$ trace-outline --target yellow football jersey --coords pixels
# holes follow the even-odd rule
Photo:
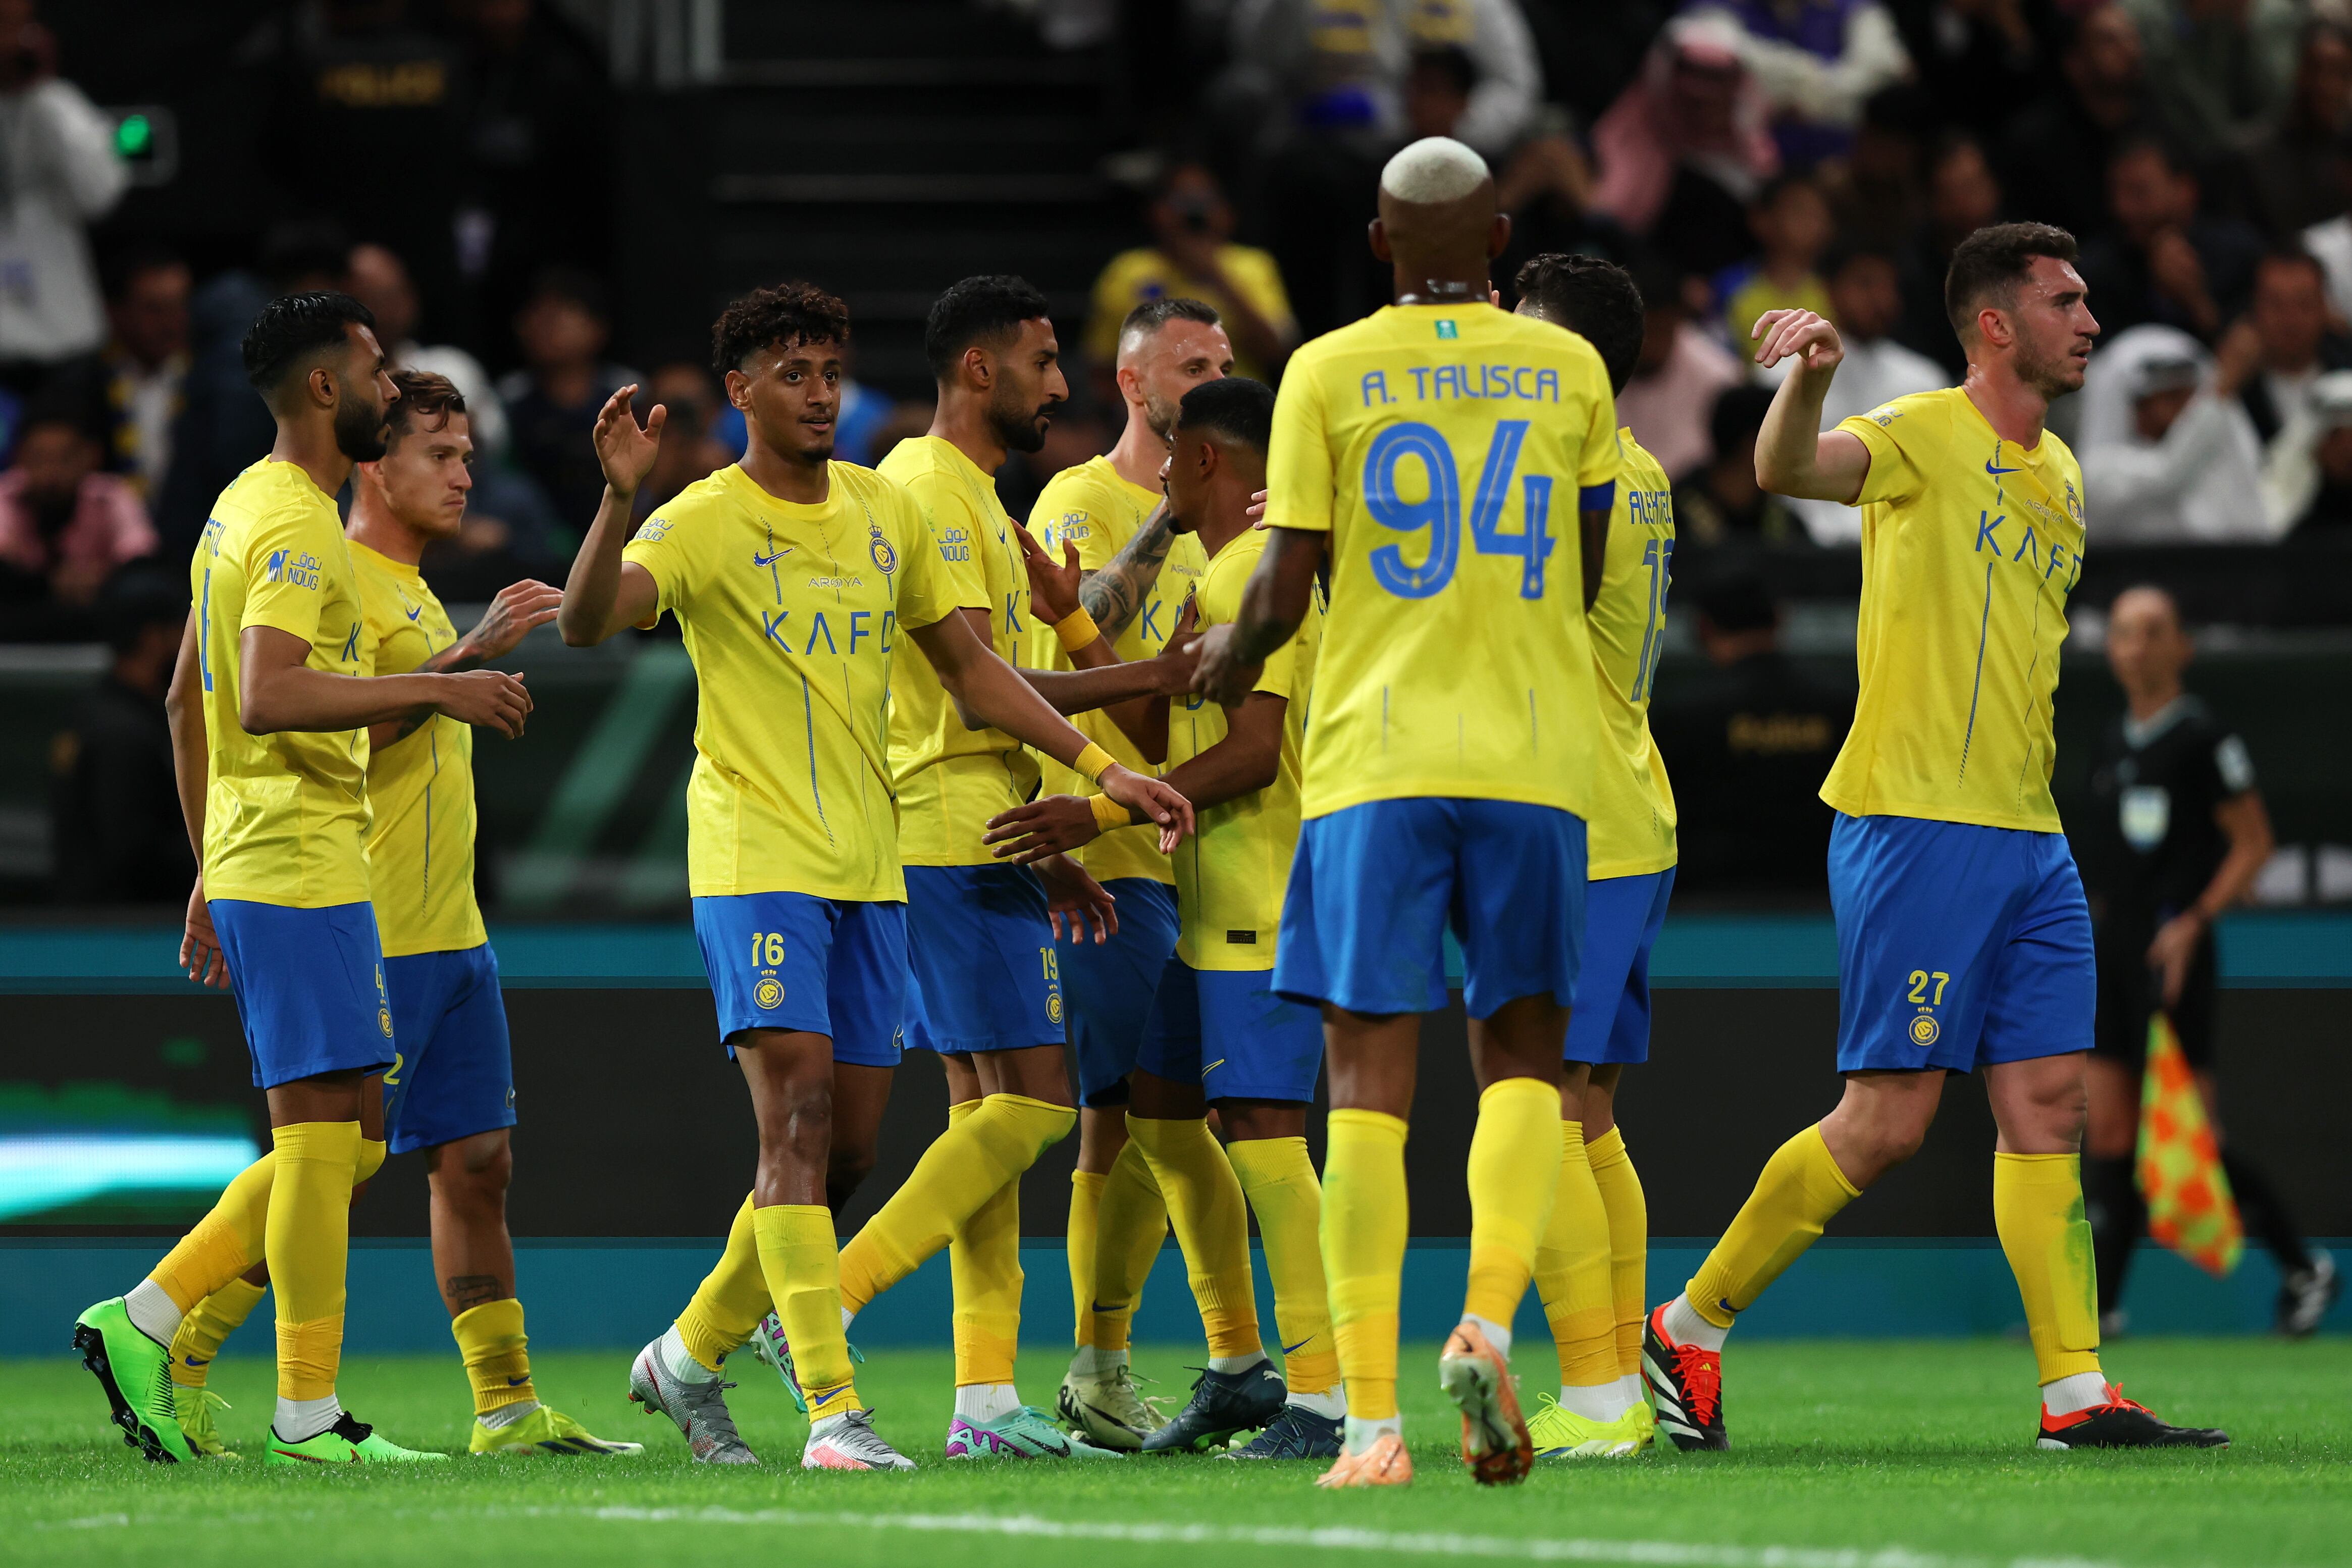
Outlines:
[[[1309,693],[1323,631],[1324,609],[1318,590],[1299,632],[1266,660],[1253,690],[1287,698],[1279,770],[1274,782],[1249,795],[1196,813],[1196,831],[1173,855],[1181,924],[1177,954],[1196,970],[1271,970],[1282,907],[1300,826],[1300,785],[1309,713]],[[1199,596],[1201,626],[1230,622],[1239,615],[1243,591],[1267,542],[1264,528],[1253,528],[1233,540],[1212,559]],[[1224,740],[1229,725],[1224,708],[1195,695],[1171,700],[1168,762],[1171,770]]]
[[[1076,545],[1082,568],[1099,572],[1131,540],[1162,499],[1160,491],[1129,483],[1104,456],[1061,471],[1045,487],[1031,514],[1029,529],[1058,563],[1066,543]],[[1156,658],[1162,649],[1186,597],[1198,588],[1206,563],[1195,534],[1174,533],[1152,591],[1112,646],[1122,660],[1132,662]],[[1157,827],[1140,824],[1108,833],[1073,855],[1099,880],[1135,877],[1172,883],[1171,860],[1159,850]],[[1071,723],[1123,765],[1143,773],[1157,773],[1110,718],[1097,710],[1071,716]],[[1024,661],[1032,668],[1059,670],[1074,668],[1050,625],[1033,619]],[[1045,794],[1095,794],[1093,785],[1050,758],[1039,756]]]
[[[384,957],[469,949],[488,941],[474,890],[476,820],[472,727],[436,712],[412,733],[373,752],[366,773],[373,819],[368,845],[373,898]],[[374,674],[394,675],[413,672],[457,639],[453,624],[415,566],[393,560],[353,540],[348,545],[358,584]]]
[[[1675,533],[1669,478],[1627,428],[1619,432],[1623,458],[1612,511],[1601,586],[1589,617],[1604,740],[1597,749],[1592,807],[1588,825],[1589,876],[1594,879],[1648,874],[1676,864],[1676,811],[1667,774],[1647,721],[1662,645]]]
[[[296,464],[264,458],[247,468],[217,499],[191,563],[191,586],[197,614],[208,776],[203,873],[207,898],[319,909],[367,900],[372,896],[366,850],[368,743],[364,730],[249,735],[239,721],[240,634],[247,626],[268,626],[309,644],[308,668],[356,678],[372,674],[357,584],[335,502]]]
[[[2061,826],[2049,784],[2054,756],[2053,709],[2068,595],[2081,575],[2084,532],[2081,470],[2069,447],[2050,432],[2030,451],[2000,439],[1960,387],[1908,395],[1837,426],[1863,439],[1872,459],[1861,493],[1864,580],[1856,636],[1860,686],[1853,724],[1820,794],[1834,809],[1852,816],[1889,815],[2054,833]]]
[[[925,663],[904,641],[905,630],[938,622],[957,603],[917,508],[904,491],[869,469],[835,461],[826,501],[798,505],[772,496],[735,465],[689,487],[649,518],[624,552],[655,578],[658,609],[677,616],[699,683],[695,764],[688,785],[689,888],[696,897],[782,891],[869,902],[904,900],[887,744],[893,668]]]
[[[1030,798],[1040,782],[1036,759],[1001,730],[967,728],[924,655],[912,649],[896,668],[890,713],[889,754],[898,798],[900,858],[906,865],[972,866],[996,863],[982,837],[989,818]],[[1008,663],[1019,666],[1027,638],[1030,590],[1016,528],[997,497],[992,478],[943,437],[922,437],[901,441],[884,459],[879,471],[911,494],[929,531],[945,605],[987,612],[992,648]]]
[[[1424,796],[1499,799],[1589,813],[1601,721],[1594,681],[1566,677],[1593,668],[1580,588],[1579,493],[1614,483],[1620,462],[1610,384],[1598,354],[1585,340],[1551,324],[1467,302],[1386,308],[1305,345],[1287,364],[1275,410],[1266,521],[1273,526],[1329,532],[1330,600],[1312,709],[1302,809],[1311,818],[1370,800]]]

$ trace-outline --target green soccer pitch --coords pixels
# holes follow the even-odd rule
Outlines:
[[[1525,1487],[1481,1492],[1460,1468],[1430,1345],[1407,1349],[1406,1414],[1420,1479],[1403,1492],[1328,1494],[1311,1485],[1320,1464],[1239,1465],[1197,1457],[1064,1465],[941,1462],[951,1363],[944,1351],[877,1352],[859,1373],[882,1430],[925,1467],[911,1476],[803,1473],[795,1467],[804,1428],[772,1374],[744,1355],[732,1408],[764,1466],[726,1469],[690,1466],[674,1428],[625,1403],[628,1351],[535,1356],[540,1390],[601,1434],[646,1442],[637,1460],[499,1458],[323,1474],[246,1459],[171,1468],[141,1462],[107,1423],[96,1384],[72,1359],[0,1362],[0,1558],[12,1563],[321,1564],[594,1563],[1052,1564],[1310,1568],[1446,1559],[1721,1568],[1986,1568],[2343,1563],[2352,1552],[2352,1341],[2289,1344],[2251,1340],[2130,1341],[2111,1352],[2109,1373],[2168,1417],[2229,1427],[2236,1445],[2215,1454],[2037,1453],[2027,1351],[2001,1342],[1756,1342],[1727,1356],[1731,1455],[1653,1453],[1628,1463],[1543,1466]],[[348,1360],[341,1384],[350,1406],[402,1443],[463,1450],[468,1411],[455,1354]],[[221,1362],[213,1384],[235,1406],[218,1418],[232,1446],[257,1445],[270,1411],[271,1366],[250,1357]],[[1180,1399],[1189,1380],[1181,1352],[1154,1347],[1136,1361]],[[1032,1352],[1023,1384],[1033,1399],[1051,1397],[1053,1358]],[[1552,1372],[1547,1349],[1529,1343],[1524,1381],[1530,1396]]]

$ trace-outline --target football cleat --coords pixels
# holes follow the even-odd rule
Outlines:
[[[1513,1484],[1525,1479],[1533,1467],[1533,1448],[1507,1363],[1475,1325],[1465,1322],[1454,1329],[1440,1357],[1440,1385],[1462,1414],[1461,1452],[1475,1480],[1484,1485]]]
[[[1316,1480],[1318,1488],[1338,1489],[1408,1486],[1412,1480],[1412,1465],[1400,1436],[1384,1433],[1361,1453],[1344,1454]]]
[[[2331,1255],[2325,1250],[2312,1249],[2310,1267],[2287,1272],[2282,1279],[2274,1321],[2275,1331],[2291,1338],[2306,1338],[2318,1329],[2341,1291],[2343,1282]]]
[[[1076,1435],[1066,1434],[1053,1424],[1045,1412],[1024,1405],[994,1418],[981,1420],[957,1415],[952,1417],[943,1457],[950,1460],[980,1458],[1122,1459],[1124,1453],[1097,1446]]]
[[[752,1335],[751,1345],[755,1359],[772,1369],[779,1374],[796,1410],[803,1415],[808,1414],[806,1399],[798,1381],[789,1341],[777,1313],[771,1311],[761,1321]],[[866,1359],[855,1345],[849,1345],[848,1353],[852,1364],[862,1364]]]
[[[1099,1447],[1131,1452],[1141,1447],[1145,1440],[1167,1424],[1154,1405],[1138,1393],[1136,1384],[1151,1380],[1138,1378],[1128,1365],[1121,1364],[1097,1373],[1067,1373],[1057,1394],[1056,1413],[1061,1421]]]
[[[915,1470],[916,1463],[897,1451],[873,1430],[871,1410],[858,1409],[845,1412],[838,1416],[822,1419],[814,1425],[800,1464],[803,1469],[873,1470]]]
[[[1344,1453],[1344,1417],[1326,1417],[1295,1404],[1286,1405],[1244,1447],[1230,1447],[1218,1458],[1228,1460],[1339,1458]]]
[[[326,1430],[300,1442],[288,1442],[272,1430],[265,1452],[265,1464],[320,1464],[337,1465],[377,1463],[447,1462],[448,1454],[407,1449],[374,1434],[373,1428],[345,1412]]]
[[[724,1398],[724,1391],[735,1384],[717,1380],[688,1384],[671,1375],[661,1361],[658,1339],[641,1351],[630,1373],[629,1398],[649,1414],[666,1415],[675,1423],[688,1442],[695,1462],[713,1464],[757,1464],[758,1458],[740,1438]]]
[[[168,1346],[159,1344],[131,1322],[121,1297],[96,1303],[78,1317],[72,1339],[86,1368],[98,1379],[110,1407],[110,1420],[122,1432],[125,1444],[137,1448],[152,1463],[179,1463],[194,1458],[178,1417]]]
[[[208,1458],[238,1459],[241,1456],[227,1447],[217,1430],[212,1410],[232,1408],[226,1400],[207,1387],[175,1385],[175,1402],[180,1426],[194,1457]]]
[[[542,1404],[533,1410],[501,1427],[490,1428],[477,1418],[469,1440],[469,1453],[478,1456],[495,1454],[625,1457],[643,1453],[643,1444],[599,1438],[587,1431],[578,1421]]]
[[[1201,1367],[1189,1402],[1176,1416],[1143,1440],[1140,1452],[1150,1453],[1203,1451],[1223,1447],[1237,1433],[1263,1428],[1281,1413],[1287,1400],[1287,1385],[1270,1362],[1265,1361],[1244,1372],[1229,1373]]]
[[[1528,1423],[1530,1438],[1538,1458],[1624,1458],[1633,1457],[1651,1442],[1647,1406],[1637,1404],[1612,1421],[1601,1421],[1580,1415],[1559,1404],[1554,1394],[1538,1394],[1538,1411]]]
[[[1729,1447],[1722,1413],[1720,1353],[1695,1345],[1675,1343],[1663,1327],[1665,1304],[1653,1311],[1645,1328],[1643,1355],[1643,1380],[1654,1405],[1654,1424],[1682,1450],[1726,1450]]]
[[[2155,1447],[2223,1448],[2231,1444],[2227,1433],[2219,1429],[2183,1427],[2168,1425],[2138,1404],[2124,1398],[2119,1386],[2107,1384],[2105,1403],[2064,1415],[2053,1415],[2044,1408],[2036,1447],[2042,1449]]]

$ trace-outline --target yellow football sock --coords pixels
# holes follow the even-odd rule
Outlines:
[[[473,1392],[476,1412],[478,1417],[508,1405],[537,1399],[530,1379],[522,1306],[518,1299],[507,1298],[483,1303],[457,1315],[450,1324]]]
[[[1536,1256],[1534,1277],[1555,1341],[1563,1387],[1588,1387],[1613,1383],[1619,1375],[1616,1328],[1611,1293],[1611,1242],[1607,1212],[1589,1162],[1580,1122],[1561,1121],[1562,1148],[1553,1209]]]
[[[1401,1119],[1371,1110],[1341,1108],[1328,1114],[1321,1244],[1336,1343],[1350,1414],[1367,1421],[1395,1417],[1401,1275],[1410,1232],[1404,1157],[1408,1124]]]
[[[2100,1369],[2095,1274],[2092,1234],[2084,1215],[2078,1155],[1995,1153],[1993,1196],[1997,1234],[2019,1285],[2041,1384]]]
[[[252,1284],[241,1278],[235,1278],[185,1312],[171,1346],[172,1380],[178,1386],[199,1389],[205,1384],[211,1363],[216,1358],[223,1343],[247,1317],[267,1292],[268,1286]]]
[[[1091,1289],[1078,1296],[1077,1342],[1108,1352],[1129,1349],[1134,1307],[1169,1233],[1168,1207],[1141,1148],[1129,1139],[1101,1182],[1092,1243]]]
[[[955,1121],[930,1146],[896,1193],[840,1252],[842,1303],[854,1313],[941,1249],[983,1204],[1029,1168],[1043,1151],[1067,1134],[1076,1121],[1074,1110],[1020,1096],[995,1093],[980,1100],[978,1109]]]
[[[1646,1313],[1646,1276],[1647,1215],[1643,1189],[1622,1141],[1622,1128],[1614,1125],[1601,1138],[1586,1145],[1588,1161],[1609,1222],[1610,1275],[1619,1375],[1639,1375],[1641,1369],[1641,1347]]]
[[[761,1206],[751,1215],[762,1274],[792,1350],[794,1371],[813,1421],[863,1407],[856,1391],[840,1304],[838,1279],[838,1245],[830,1207],[820,1204]]]
[[[700,1365],[717,1371],[726,1356],[745,1344],[773,1304],[762,1268],[751,1197],[748,1194],[733,1220],[722,1257],[702,1281],[675,1323],[682,1342]]]
[[[208,1297],[243,1274],[264,1257],[266,1224],[277,1164],[275,1152],[264,1154],[232,1180],[214,1206],[158,1263],[148,1278],[169,1294],[184,1316]]]
[[[1095,1298],[1094,1282],[1097,1261],[1100,1199],[1107,1179],[1107,1173],[1073,1170],[1066,1241],[1066,1259],[1074,1308],[1074,1344],[1082,1348],[1092,1344],[1097,1331],[1092,1306]]]
[[[1248,1240],[1248,1213],[1239,1181],[1221,1147],[1202,1119],[1150,1119],[1129,1113],[1126,1121],[1130,1142],[1139,1147],[1167,1203],[1169,1214],[1186,1259],[1189,1283],[1199,1309],[1212,1357],[1242,1357],[1261,1352]]]
[[[950,1239],[951,1329],[957,1385],[1010,1384],[1013,1380],[1024,1274],[1020,1263],[1019,1175],[1007,1180],[962,1222]],[[984,1100],[970,1100],[949,1107],[951,1130],[979,1113]]]
[[[1319,1241],[1322,1193],[1303,1137],[1238,1141],[1225,1148],[1231,1165],[1258,1224],[1273,1289],[1277,1331],[1285,1351],[1285,1377],[1293,1393],[1321,1394],[1339,1385],[1340,1374]]]
[[[370,1179],[380,1171],[387,1157],[388,1145],[385,1140],[373,1140],[363,1137],[360,1140],[359,1150],[354,1169],[354,1186]]]
[[[1724,1330],[1821,1236],[1827,1222],[1860,1194],[1838,1167],[1816,1123],[1790,1138],[1769,1158],[1750,1196],[1685,1289],[1693,1309],[1707,1321]]]
[[[319,1399],[334,1393],[343,1331],[350,1202],[362,1142],[359,1122],[299,1122],[273,1129],[276,1161],[265,1230],[266,1255],[270,1263],[278,1326],[278,1395],[290,1400]]]
[[[1468,1185],[1472,1218],[1465,1312],[1509,1326],[1524,1295],[1554,1201],[1558,1182],[1530,1179],[1530,1173],[1557,1172],[1561,1163],[1559,1087],[1531,1078],[1509,1078],[1495,1082],[1482,1094],[1468,1159]]]

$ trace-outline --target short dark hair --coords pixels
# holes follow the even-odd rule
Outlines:
[[[153,271],[185,268],[186,264],[180,253],[156,241],[134,241],[114,250],[100,267],[103,294],[109,303],[121,303],[128,295],[131,286],[140,278]]]
[[[457,385],[445,375],[403,368],[390,372],[390,378],[402,394],[387,412],[391,445],[418,430],[438,431],[446,427],[450,416],[467,414],[466,401]]]
[[[1846,267],[1859,260],[1871,259],[1899,268],[1900,262],[1893,247],[1882,241],[1868,236],[1848,234],[1841,237],[1833,242],[1820,262],[1817,273],[1825,281],[1833,280]]]
[[[1272,389],[1262,382],[1244,377],[1228,376],[1198,384],[1186,393],[1179,405],[1178,428],[1205,434],[1244,446],[1264,458],[1269,447],[1276,397]]]
[[[567,266],[550,266],[535,274],[521,305],[524,310],[545,300],[570,304],[600,321],[609,321],[608,295],[601,279],[581,268]]]
[[[1476,87],[1480,75],[1477,65],[1468,52],[1459,45],[1449,44],[1418,50],[1412,57],[1411,70],[1429,70],[1446,78],[1454,89],[1466,98]]]
[[[2261,268],[2271,266],[2296,266],[2309,268],[2325,289],[2328,280],[2326,265],[2308,251],[2298,246],[2282,246],[2268,250],[2257,262],[2257,276]]]
[[[1718,456],[1758,436],[1774,397],[1774,389],[1748,383],[1738,383],[1720,391],[1710,410],[1708,425],[1711,448]]]
[[[965,279],[950,286],[933,302],[926,320],[925,352],[935,379],[946,380],[968,348],[981,342],[998,344],[1016,337],[1023,322],[1050,315],[1047,297],[1024,279],[1007,275],[983,275]]]
[[[1131,333],[1152,337],[1172,321],[1182,320],[1208,326],[1222,326],[1222,317],[1213,306],[1192,297],[1162,296],[1142,301],[1130,310],[1121,322],[1118,341],[1123,346]]]
[[[1751,205],[1751,211],[1760,212],[1769,209],[1783,195],[1793,190],[1803,189],[1827,200],[1821,183],[1809,170],[1784,170],[1767,180],[1759,190]]]
[[[2029,274],[2032,260],[2043,257],[2072,264],[2078,259],[2079,247],[2074,236],[2063,228],[2040,223],[2006,223],[1981,227],[1961,241],[1953,252],[1945,284],[1947,316],[1965,342],[1979,307],[1989,298],[1997,298],[2005,305],[2013,301],[2015,286]]]
[[[320,291],[287,295],[265,306],[241,342],[243,361],[248,384],[267,397],[300,362],[345,342],[347,326],[355,324],[373,330],[375,320],[371,310],[353,297],[339,292]]]
[[[2109,153],[2106,162],[2109,170],[2133,155],[2147,153],[2156,156],[2174,176],[2193,176],[2194,171],[2190,160],[2180,147],[2169,138],[2151,131],[2141,130],[2127,132],[2116,141]]]
[[[1533,301],[1547,321],[1582,335],[1599,351],[1614,392],[1622,392],[1634,370],[1644,336],[1644,299],[1632,274],[1621,266],[1598,257],[1571,253],[1549,253],[1531,258],[1517,272],[1514,285],[1521,300]]]
[[[851,333],[847,307],[841,300],[809,282],[794,280],[756,289],[733,300],[723,310],[711,329],[712,365],[722,380],[729,371],[740,371],[748,356],[772,345],[787,348],[828,341],[846,345]]]

